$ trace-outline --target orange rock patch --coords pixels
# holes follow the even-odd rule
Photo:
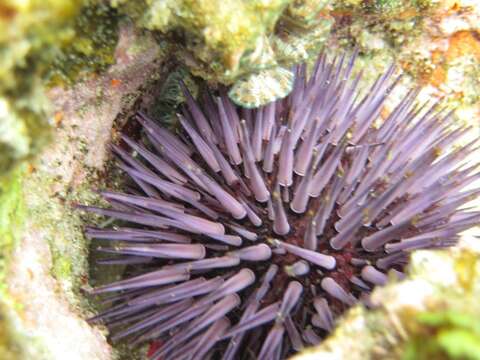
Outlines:
[[[431,58],[432,62],[435,66],[435,68],[429,77],[428,82],[437,87],[445,82],[448,68],[450,63],[456,58],[470,54],[473,55],[480,63],[480,33],[473,31],[460,31],[453,34],[449,39],[449,45],[447,51],[443,52],[439,51],[435,51],[431,53],[432,57]]]

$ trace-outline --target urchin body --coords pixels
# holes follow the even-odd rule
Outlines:
[[[111,309],[95,317],[114,329],[113,339],[128,338],[135,343],[156,341],[160,346],[151,354],[153,359],[197,359],[215,355],[227,359],[241,358],[282,359],[306,346],[317,344],[334,326],[336,316],[359,301],[366,300],[374,286],[385,284],[388,273],[399,278],[411,250],[448,247],[455,244],[460,232],[478,222],[479,213],[463,206],[479,193],[478,189],[464,190],[479,177],[478,166],[465,164],[466,157],[476,149],[476,141],[459,148],[453,145],[470,129],[460,127],[454,128],[450,113],[415,105],[416,91],[410,91],[378,126],[377,122],[385,99],[398,80],[392,80],[393,67],[379,77],[365,97],[359,98],[356,89],[361,76],[351,79],[354,58],[330,62],[322,55],[307,80],[305,67],[299,67],[291,96],[258,109],[239,109],[222,94],[217,99],[206,94],[199,105],[186,91],[187,105],[179,116],[183,131],[174,133],[162,128],[143,114],[137,116],[145,135],[144,143],[122,137],[135,156],[120,147],[113,147],[121,166],[135,185],[124,194],[105,191],[101,194],[112,205],[111,209],[84,207],[90,211],[122,220],[130,225],[108,229],[87,228],[87,236],[114,243],[99,250],[116,256],[102,262],[128,264],[130,269],[138,269],[138,275],[94,289],[96,294],[114,292]]]

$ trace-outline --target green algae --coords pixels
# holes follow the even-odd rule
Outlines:
[[[115,60],[114,54],[118,39],[119,23],[133,21],[139,29],[153,34],[162,49],[161,57],[165,54],[186,66],[192,74],[214,84],[231,85],[241,81],[232,95],[237,103],[254,106],[247,100],[253,90],[244,84],[250,84],[246,79],[264,72],[261,76],[271,75],[272,80],[283,76],[284,69],[317,53],[325,41],[333,22],[327,13],[328,1],[296,0],[245,1],[241,0],[166,1],[154,0],[139,1],[121,0],[107,2],[96,0],[41,1],[37,0],[26,3],[16,0],[8,0],[0,9],[0,130],[0,174],[7,173],[17,162],[30,158],[51,139],[51,109],[44,93],[51,86],[68,86],[89,76],[106,70]],[[288,88],[258,101],[264,103],[285,95]]]
[[[457,359],[476,360],[480,359],[480,326],[478,322],[480,313],[476,313],[470,309],[454,310],[449,309],[442,311],[443,310],[419,313],[416,320],[421,327],[421,331],[417,331],[412,338],[406,345],[406,349],[402,357],[403,360],[425,359]]]
[[[5,278],[10,256],[20,235],[26,211],[23,200],[22,179],[25,170],[23,167],[16,170],[11,177],[0,180],[0,298],[6,297],[6,289]]]
[[[384,15],[388,14],[393,15],[397,15],[401,12],[407,10],[412,10],[421,11],[433,8],[438,5],[439,1],[435,0],[338,0],[333,3],[336,10],[352,10],[357,14],[361,13],[365,14],[367,13],[380,15]]]
[[[66,84],[72,85],[82,73],[98,73],[106,70],[108,66],[114,63],[114,51],[118,41],[118,25],[121,18],[117,13],[116,9],[109,7],[106,3],[93,0],[89,0],[84,3],[74,20],[71,29],[73,36],[62,44],[61,51],[53,59],[46,76],[50,86],[57,84],[63,85]]]
[[[402,54],[401,50],[406,48],[422,35],[424,30],[425,20],[438,6],[438,2],[427,0],[423,1],[411,0],[364,0],[360,1],[338,0],[333,5],[333,13],[337,14],[337,19],[339,23],[348,22],[348,26],[335,27],[336,37],[340,43],[358,47],[361,53],[369,55],[381,53],[387,53],[393,58],[398,59]]]
[[[20,236],[25,214],[25,209],[23,201],[22,180],[22,175],[25,170],[20,168],[10,174],[8,178],[5,178],[0,181],[0,274],[0,329],[4,329],[0,335],[0,358],[3,353],[11,355],[9,349],[18,347],[14,343],[14,339],[10,339],[9,335],[9,331],[5,329],[9,328],[9,320],[6,311],[6,304],[12,302],[8,295],[6,280],[11,255]]]
[[[22,240],[14,247],[18,249],[10,266],[11,277],[8,282],[8,296],[24,307],[14,312],[12,317],[18,324],[19,339],[24,334],[34,333],[39,339],[39,343],[56,355],[36,357],[42,359],[58,358],[59,351],[71,341],[69,337],[56,343],[50,339],[60,330],[54,319],[43,312],[50,308],[59,307],[59,317],[70,323],[80,336],[92,340],[87,346],[92,353],[107,351],[108,346],[97,329],[90,329],[83,319],[92,313],[93,305],[83,291],[87,287],[89,266],[88,259],[90,241],[83,236],[83,224],[94,220],[74,207],[78,203],[98,203],[98,195],[91,189],[105,187],[105,181],[115,185],[115,180],[108,170],[108,180],[103,172],[103,151],[93,151],[90,143],[104,145],[109,141],[111,134],[110,126],[105,126],[106,121],[112,122],[119,112],[126,111],[118,117],[125,118],[143,90],[137,88],[151,82],[149,73],[159,68],[153,59],[156,50],[152,43],[138,40],[133,32],[123,36],[125,52],[131,40],[141,56],[127,59],[131,62],[115,68],[106,79],[98,79],[94,91],[85,93],[85,86],[80,84],[71,90],[58,89],[57,93],[72,94],[71,99],[60,99],[55,104],[58,112],[63,114],[55,133],[55,142],[38,157],[21,176],[22,197],[14,201],[21,203],[25,210],[22,216]],[[37,290],[40,304],[30,298],[30,294]],[[82,352],[72,351],[72,358],[80,359]],[[9,328],[8,332],[15,340],[18,334]],[[30,268],[34,273],[30,282],[29,277]],[[21,350],[29,350],[22,342]],[[147,51],[140,51],[142,47],[148,47]],[[6,308],[11,310],[13,305],[8,304]]]
[[[3,360],[23,360],[27,359],[50,360],[50,355],[48,350],[43,347],[40,340],[37,338],[23,333],[17,329],[15,316],[12,311],[13,305],[4,299],[0,303],[0,358]]]
[[[253,1],[249,2],[234,0],[207,0],[160,1],[150,1],[140,22],[148,29],[158,31],[163,34],[173,36],[175,32],[179,32],[185,46],[178,47],[183,56],[177,56],[181,59],[188,55],[193,58],[196,63],[191,66],[192,73],[205,79],[227,83],[255,68],[259,69],[272,66],[274,61],[268,53],[268,47],[262,48],[255,52],[257,45],[262,38],[273,31],[275,24],[285,8],[288,4],[288,0]]]
[[[113,10],[107,7],[100,1],[84,1],[76,0],[58,1],[54,0],[25,2],[14,0],[9,0],[0,7],[0,167],[0,175],[10,171],[19,161],[29,158],[49,141],[51,120],[49,104],[45,96],[47,83],[61,85],[72,83],[84,72],[95,72],[103,70],[114,61],[113,54],[117,37],[117,20]]]
[[[151,87],[159,89],[155,94],[155,99],[148,109],[148,114],[163,125],[166,126],[174,127],[177,122],[177,113],[180,106],[186,101],[181,88],[181,83],[184,83],[194,98],[198,97],[199,82],[190,75],[187,68],[184,66],[176,66],[164,77],[163,77]]]
[[[9,136],[0,136],[0,147],[4,150],[0,159],[0,175],[12,168],[18,160],[26,158],[32,153],[37,151],[45,142],[48,124],[46,103],[40,79],[42,75],[46,71],[48,59],[53,55],[50,49],[54,44],[65,36],[64,27],[66,22],[74,16],[77,5],[74,1],[59,2],[55,1],[33,1],[27,4],[19,1],[7,1],[0,9],[0,128],[8,129]]]
[[[52,256],[52,264],[51,273],[58,281],[63,291],[72,303],[78,302],[77,292],[83,284],[87,267],[87,251],[81,230],[82,224],[77,213],[76,217],[68,206],[55,200],[54,195],[47,190],[57,179],[50,179],[43,173],[26,175],[24,167],[16,171],[14,176],[8,177],[9,181],[4,180],[5,186],[2,186],[2,193],[0,199],[0,251],[0,295],[7,297],[5,277],[9,267],[9,258],[25,229],[25,223],[28,218],[28,226],[41,229],[44,233],[49,245]],[[87,184],[84,190],[67,195],[67,202],[95,197],[91,190],[86,192]],[[64,215],[70,213],[69,217]],[[27,194],[24,189],[28,189]]]
[[[8,292],[6,280],[9,275],[9,267],[12,254],[22,235],[24,222],[26,218],[27,211],[24,200],[23,181],[23,176],[26,172],[26,166],[20,166],[7,178],[0,179],[0,359],[13,360],[31,358],[34,356],[38,358],[48,358],[46,350],[41,345],[36,338],[31,337],[19,331],[16,324],[15,316],[22,311],[22,305],[12,298]]]
[[[16,318],[17,314],[22,312],[22,304],[18,302],[10,296],[7,287],[7,281],[12,254],[20,240],[23,233],[23,228],[27,214],[27,210],[24,199],[25,194],[23,186],[24,182],[23,177],[27,171],[27,166],[19,166],[11,173],[9,177],[4,177],[0,179],[0,358],[7,360],[17,360],[34,357],[48,359],[47,352],[36,339],[23,333],[17,329]]]
[[[478,321],[480,314],[480,248],[467,241],[457,248],[446,251],[420,251],[413,253],[408,268],[406,279],[400,281],[391,279],[385,287],[375,289],[371,297],[372,308],[368,309],[362,306],[357,306],[351,309],[343,316],[334,332],[319,346],[308,349],[293,359],[298,360],[345,358],[350,360],[379,359],[423,360],[432,359],[460,359],[477,360],[479,353],[480,327]]]
[[[427,304],[427,310],[417,312],[412,320],[408,317],[403,319],[405,327],[409,334],[408,338],[403,344],[402,360],[425,359],[457,359],[476,360],[480,359],[480,316],[480,304],[478,300],[480,293],[480,256],[478,252],[463,248],[455,252],[449,264],[456,279],[457,286],[444,286],[438,284],[440,290]]]
[[[20,168],[7,179],[0,180],[0,358],[5,359],[19,359],[23,353],[21,342],[21,337],[14,331],[9,314],[9,307],[12,305],[8,295],[5,281],[10,257],[18,238],[20,230],[22,226],[25,210],[23,204],[22,180],[21,176],[24,170]]]
[[[360,51],[367,53],[374,52],[389,52],[393,55],[398,55],[398,48],[404,48],[422,34],[425,18],[429,13],[430,8],[422,10],[404,2],[400,2],[397,7],[390,3],[390,6],[380,6],[363,5],[358,7],[348,6],[342,6],[342,3],[337,3],[334,12],[338,12],[342,16],[349,19],[350,23],[347,27],[337,28],[339,41],[348,42],[351,44],[359,47]]]
[[[6,314],[6,308],[4,304],[0,303],[0,358],[7,360],[20,359],[23,355],[22,348],[17,337],[19,335],[12,331],[10,321]]]
[[[47,241],[51,261],[49,273],[56,281],[61,298],[67,299],[69,304],[79,311],[85,312],[92,308],[88,300],[80,295],[81,287],[85,285],[87,278],[87,243],[82,235],[83,223],[80,219],[80,214],[75,214],[68,203],[58,200],[61,196],[48,191],[58,179],[51,178],[29,166],[20,166],[0,183],[0,358],[6,360],[41,359],[53,359],[43,339],[49,334],[33,334],[27,331],[23,322],[24,312],[23,300],[16,292],[20,289],[11,288],[8,277],[12,277],[16,265],[12,262],[13,254],[21,245],[25,236],[32,236],[28,232],[34,229],[42,233],[41,239]],[[67,202],[92,200],[96,195],[91,192],[90,183],[84,188],[66,195]],[[48,257],[44,260],[48,263]]]
[[[188,67],[190,72],[212,84],[232,85],[237,88],[230,93],[233,100],[239,104],[250,107],[256,104],[249,99],[256,90],[247,84],[253,83],[256,76],[275,82],[284,75],[285,69],[316,54],[325,42],[333,22],[327,12],[328,1],[303,0],[299,1],[285,0],[253,1],[234,0],[222,1],[194,1],[190,0],[176,1],[164,1],[154,0],[135,2],[125,0],[111,1],[119,12],[133,19],[138,27],[147,29],[155,34],[156,38],[165,45],[165,51]],[[256,101],[261,105],[284,96],[287,92],[288,88]]]
[[[185,66],[192,74],[205,80],[211,85],[234,85],[230,95],[236,103],[250,107],[260,105],[283,96],[288,92],[288,86],[278,91],[265,91],[264,95],[252,101],[257,79],[262,79],[265,88],[276,83],[293,64],[313,59],[326,42],[334,22],[331,13],[341,22],[348,18],[349,26],[335,27],[337,37],[360,46],[362,51],[389,51],[394,55],[421,32],[423,18],[437,5],[435,0],[321,0],[270,0],[266,1],[222,0],[171,0],[167,1],[153,0],[112,0],[108,3],[101,0],[33,1],[26,4],[17,0],[8,0],[0,10],[0,117],[0,174],[10,169],[18,162],[29,157],[48,142],[51,122],[50,109],[44,95],[46,86],[71,84],[92,74],[104,71],[115,61],[114,52],[118,37],[119,23],[133,21],[140,30],[154,35],[162,50],[160,56],[166,55]]]

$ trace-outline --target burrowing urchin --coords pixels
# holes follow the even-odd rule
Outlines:
[[[479,177],[478,166],[464,160],[477,148],[478,140],[459,148],[455,144],[470,128],[455,125],[451,115],[437,105],[416,105],[417,90],[409,91],[384,120],[378,123],[385,99],[398,81],[392,67],[380,75],[363,98],[358,95],[359,76],[351,78],[355,55],[347,62],[343,57],[330,62],[322,55],[307,79],[305,66],[297,67],[293,92],[286,98],[257,109],[241,109],[232,104],[223,93],[216,97],[204,93],[199,104],[186,92],[187,102],[179,117],[183,130],[176,133],[163,128],[143,114],[137,115],[145,140],[136,142],[124,135],[123,147],[113,146],[120,167],[133,182],[126,193],[102,192],[102,196],[112,205],[110,209],[82,206],[86,210],[121,220],[123,225],[111,229],[87,228],[86,236],[109,242],[98,249],[113,256],[101,262],[128,265],[130,275],[127,279],[95,288],[93,294],[115,293],[105,299],[112,307],[91,320],[104,322],[111,329],[114,342],[123,339],[130,344],[153,342],[158,345],[150,354],[152,359],[200,359],[206,357],[230,359],[283,359],[306,346],[317,344],[334,327],[336,318],[356,302],[366,302],[374,286],[385,284],[389,275],[400,277],[411,250],[449,247],[456,243],[460,232],[478,222],[480,213],[464,206],[480,193],[479,189],[466,190]]]

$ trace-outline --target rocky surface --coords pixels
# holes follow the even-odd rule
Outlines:
[[[8,56],[0,59],[0,148],[2,152],[0,171],[13,168],[8,177],[1,176],[0,184],[0,358],[15,359],[69,359],[112,359],[119,355],[107,344],[103,329],[90,327],[85,320],[94,310],[81,291],[88,283],[88,243],[82,235],[83,220],[73,208],[74,203],[99,201],[92,189],[102,187],[108,176],[108,144],[145,90],[160,78],[174,83],[191,71],[214,85],[221,83],[232,84],[239,80],[236,90],[241,95],[249,94],[249,83],[259,86],[252,78],[259,70],[249,52],[264,48],[271,62],[266,68],[306,59],[318,48],[304,49],[312,35],[332,55],[358,46],[361,54],[356,68],[363,69],[366,84],[394,60],[399,64],[398,72],[405,73],[399,93],[416,84],[422,85],[421,99],[443,99],[447,105],[455,108],[458,121],[473,124],[471,138],[480,136],[480,5],[474,0],[449,1],[351,0],[333,1],[307,12],[315,1],[285,2],[268,2],[273,15],[263,18],[254,41],[249,38],[243,62],[227,47],[221,57],[214,50],[223,43],[180,42],[174,48],[169,44],[178,32],[205,40],[205,28],[221,39],[226,34],[206,20],[196,27],[175,14],[161,28],[162,20],[153,18],[148,25],[143,16],[153,16],[163,2],[151,1],[151,6],[140,11],[132,2],[119,0],[110,4],[90,0],[84,8],[74,1],[51,7],[52,13],[42,12],[50,2],[25,8],[20,1],[13,1],[11,6],[0,6],[0,44],[8,43]],[[304,358],[347,359],[404,358],[410,353],[417,358],[452,357],[460,351],[449,344],[460,336],[464,348],[477,338],[478,329],[467,321],[459,324],[450,319],[479,318],[480,311],[474,299],[480,295],[478,228],[472,230],[458,248],[443,252],[418,252],[413,257],[409,280],[376,291],[372,302],[383,305],[370,312],[356,306],[339,322],[337,331],[317,349],[305,351]],[[34,60],[51,59],[61,54],[55,61],[49,91],[43,82],[47,72],[43,66],[23,66]],[[159,94],[157,112],[161,114],[182,99],[170,90]],[[90,19],[110,20],[118,15],[121,19],[93,32],[80,33],[77,25],[89,23]],[[76,29],[82,40],[66,51],[58,44],[60,35],[73,39],[68,29]],[[31,31],[41,35],[35,47],[20,39]],[[188,0],[176,3],[202,17],[202,2],[194,9]],[[302,18],[307,29],[295,25],[296,32],[286,31],[295,17]],[[432,353],[424,353],[418,339],[430,337]],[[259,40],[271,30],[279,36],[266,44]],[[178,67],[170,63],[175,56],[184,66],[180,72],[171,72]],[[218,56],[229,61],[216,66],[209,56]],[[12,84],[29,84],[12,93]],[[53,38],[46,36],[46,27],[57,33]],[[9,33],[1,32],[10,24],[16,24]],[[253,21],[249,12],[241,21]],[[76,14],[82,14],[80,22],[72,21]],[[384,117],[396,100],[384,109]],[[149,94],[149,101],[153,101],[158,94]],[[232,63],[236,72],[227,72]],[[110,36],[119,39],[111,45]],[[27,161],[15,167],[19,159]]]
[[[1,302],[9,305],[3,308],[2,314],[5,318],[5,325],[24,335],[16,345],[22,358],[53,359],[64,359],[67,353],[69,359],[112,359],[112,352],[101,330],[89,326],[85,320],[91,312],[89,302],[83,299],[81,288],[88,283],[88,244],[83,237],[82,222],[74,208],[75,202],[95,200],[96,196],[92,191],[94,186],[99,186],[103,181],[106,161],[108,157],[108,145],[111,140],[113,122],[123,110],[131,108],[140,91],[154,76],[162,66],[158,58],[159,49],[153,41],[145,38],[139,39],[131,26],[122,29],[116,55],[117,61],[103,76],[88,79],[69,89],[54,88],[47,94],[54,110],[53,118],[56,122],[55,141],[38,155],[37,161],[29,163],[19,176],[21,196],[16,200],[22,204],[22,209],[16,208],[12,216],[22,218],[23,222],[9,225],[22,227],[23,231],[16,233],[15,245],[7,260]]]

